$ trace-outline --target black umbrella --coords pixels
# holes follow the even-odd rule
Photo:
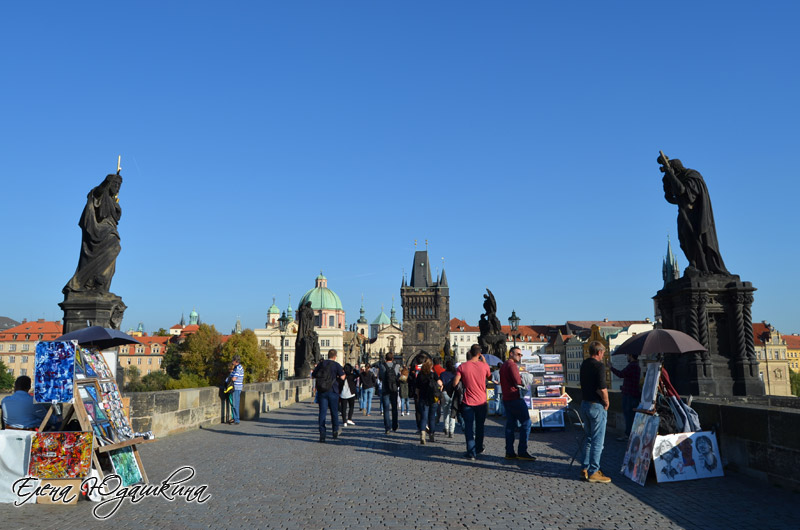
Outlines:
[[[707,351],[705,347],[690,336],[680,331],[668,329],[654,329],[631,337],[615,350],[614,355],[630,355],[673,354],[693,353]]]
[[[118,330],[110,329],[99,326],[92,326],[65,334],[54,340],[59,341],[67,341],[76,340],[80,346],[90,346],[101,350],[127,344],[141,344],[138,340]]]

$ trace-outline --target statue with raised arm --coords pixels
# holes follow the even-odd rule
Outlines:
[[[487,287],[487,294],[484,295],[484,301],[483,306],[486,312],[480,315],[479,325],[480,334],[478,338],[478,342],[484,353],[494,355],[505,361],[507,352],[506,341],[506,336],[503,332],[500,322],[496,314],[497,307],[495,298],[492,292]]]
[[[660,171],[664,173],[663,184],[666,200],[670,203],[678,206],[678,233],[680,245],[691,267],[701,272],[723,274],[729,274],[720,254],[711,202],[706,184],[698,171],[684,167],[679,159],[669,160],[661,151],[657,161],[661,166]]]
[[[78,224],[82,231],[82,241],[79,262],[75,273],[63,289],[64,295],[73,292],[87,292],[108,293],[115,270],[116,259],[121,249],[117,226],[121,216],[121,209],[118,202],[118,196],[123,178],[118,174],[108,174],[103,182],[91,190],[87,196],[86,204]]]

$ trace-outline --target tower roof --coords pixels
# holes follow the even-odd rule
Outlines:
[[[279,309],[275,303],[275,297],[273,297],[273,302],[271,306],[270,306],[268,310],[268,314],[280,314],[280,310]]]
[[[391,324],[391,320],[389,318],[385,313],[382,308],[380,313],[376,319],[371,323],[374,325],[389,325]]]
[[[430,268],[429,258],[427,250],[421,250],[415,252],[411,278],[409,286],[413,288],[426,288],[434,286],[431,275]]]

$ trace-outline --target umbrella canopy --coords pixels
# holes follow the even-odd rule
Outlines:
[[[138,340],[118,330],[110,329],[99,326],[93,326],[68,333],[57,338],[56,341],[67,341],[76,340],[80,346],[90,346],[101,350],[127,344],[141,344]]]
[[[497,364],[501,364],[503,363],[502,359],[494,355],[490,354],[484,354],[483,356],[487,364],[493,368],[497,366]]]
[[[680,331],[668,329],[656,329],[633,336],[617,348],[613,355],[630,355],[674,354],[693,353],[707,351],[705,347],[690,336]]]

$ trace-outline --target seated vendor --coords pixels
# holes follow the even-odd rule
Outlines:
[[[48,404],[34,404],[33,398],[29,392],[31,387],[31,379],[27,376],[20,376],[15,381],[13,394],[3,399],[1,404],[3,424],[5,428],[17,429],[34,430],[40,426],[48,410]],[[53,427],[59,421],[56,416],[52,415],[48,422],[48,427]]]

